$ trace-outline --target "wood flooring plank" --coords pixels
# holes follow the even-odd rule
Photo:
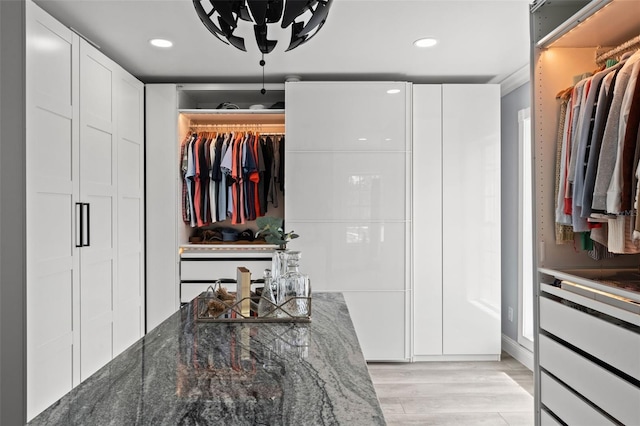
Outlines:
[[[428,426],[432,425],[445,426],[508,426],[508,423],[497,413],[438,413],[436,414],[421,414],[393,415],[385,416],[388,426]]]
[[[533,409],[533,397],[524,391],[524,394],[485,395],[463,394],[465,393],[436,395],[422,398],[402,398],[401,403],[406,413],[440,413],[444,412],[455,413],[492,412],[521,412]]]
[[[376,392],[379,398],[386,397],[404,398],[419,397],[426,397],[448,395],[493,395],[497,396],[502,395],[518,393],[522,395],[530,395],[516,383],[507,378],[503,381],[474,383],[473,382],[463,383],[465,382],[449,384],[433,383],[379,383],[375,385]]]
[[[534,426],[534,415],[533,408],[529,411],[525,412],[503,413],[499,413],[508,424],[510,426]]]

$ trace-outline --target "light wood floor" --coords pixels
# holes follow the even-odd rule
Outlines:
[[[499,362],[431,362],[409,363],[369,363],[368,368],[388,425],[479,425],[522,426],[534,424],[533,403],[533,376],[531,371],[504,352]]]

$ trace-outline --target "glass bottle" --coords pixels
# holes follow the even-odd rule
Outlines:
[[[304,317],[309,315],[309,304],[310,290],[309,277],[299,271],[299,260],[302,254],[298,251],[290,251],[288,255],[288,263],[287,272],[278,281],[278,303],[288,315],[282,312],[281,316],[286,317],[290,316],[295,317]]]
[[[277,305],[275,294],[274,283],[272,279],[271,270],[266,268],[263,275],[264,279],[264,287],[258,305],[258,317],[269,317],[273,316],[273,311]]]
[[[278,283],[279,278],[285,274],[287,269],[287,261],[289,253],[288,249],[277,249],[273,251],[272,260],[271,274],[273,283]]]

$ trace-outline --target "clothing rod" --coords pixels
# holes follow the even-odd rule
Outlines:
[[[600,65],[605,63],[609,59],[614,58],[629,51],[634,50],[640,48],[640,34],[630,40],[602,54],[596,56],[596,64]]]
[[[284,124],[277,124],[267,123],[263,124],[255,123],[250,124],[242,123],[244,124],[239,123],[235,124],[220,123],[218,124],[194,124],[188,127],[197,128],[212,128],[210,129],[219,128],[227,128],[231,127],[242,128],[258,128],[279,127],[284,127]]]

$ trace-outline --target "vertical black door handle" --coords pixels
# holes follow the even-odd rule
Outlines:
[[[83,247],[83,231],[84,223],[83,210],[82,203],[77,202],[75,205],[75,247]]]
[[[84,224],[83,237],[82,246],[86,247],[90,246],[90,203],[82,203]]]

